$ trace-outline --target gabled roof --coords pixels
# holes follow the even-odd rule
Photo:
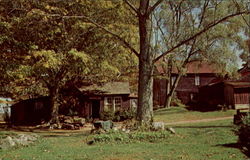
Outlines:
[[[96,94],[109,95],[127,94],[130,94],[129,83],[130,82],[109,82],[102,85],[98,85],[94,84],[95,85],[86,86],[79,88],[78,89],[82,92],[91,92]]]
[[[186,73],[189,74],[197,74],[208,73],[212,73],[217,74],[215,73],[219,73],[222,71],[219,68],[212,64],[207,63],[209,62],[194,61],[189,63],[188,62],[186,69],[187,69]],[[159,63],[160,64],[156,64],[156,68],[158,72],[162,74],[166,72],[165,70],[166,66],[163,65]],[[174,67],[172,70],[172,73],[176,73],[177,75],[178,71],[177,68]]]
[[[249,88],[250,86],[250,82],[225,82],[225,84],[233,86],[235,88]]]

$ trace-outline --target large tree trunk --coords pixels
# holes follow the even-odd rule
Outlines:
[[[143,125],[148,125],[152,122],[153,118],[153,76],[152,78],[154,66],[153,61],[153,55],[150,51],[151,39],[151,22],[150,18],[148,14],[148,1],[146,0],[142,0],[140,1],[139,16],[139,23],[140,45],[139,66],[139,75],[138,96],[138,101],[137,120]]]
[[[173,97],[175,91],[177,87],[179,82],[182,75],[180,74],[178,74],[178,75],[174,82],[173,86],[169,87],[171,88],[169,92],[168,93],[167,95],[166,93],[166,97],[165,106],[163,107],[168,108],[169,108]]]
[[[58,114],[58,105],[56,103],[58,91],[58,88],[55,86],[51,87],[49,89],[49,102],[50,106],[49,106],[51,110],[50,114],[51,118],[50,122],[51,124],[55,123],[57,124],[59,123]]]

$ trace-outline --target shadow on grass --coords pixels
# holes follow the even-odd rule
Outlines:
[[[84,136],[88,135],[90,131],[88,130],[66,130],[60,129],[62,130],[53,129],[55,130],[44,128],[36,128],[29,126],[7,126],[1,125],[0,127],[0,131],[4,131],[16,133],[34,133],[39,135],[43,137],[77,137]]]
[[[216,147],[220,147],[233,148],[241,150],[242,153],[246,155],[246,156],[250,158],[250,151],[245,148],[244,147],[242,144],[238,143],[230,143],[226,144],[222,144],[216,145]]]

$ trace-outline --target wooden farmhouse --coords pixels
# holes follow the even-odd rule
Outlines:
[[[198,100],[199,87],[203,86],[208,84],[215,79],[217,79],[217,73],[219,73],[218,69],[212,65],[211,65],[206,62],[195,61],[188,64],[186,70],[186,74],[183,76],[181,78],[176,89],[176,94],[177,98],[181,100],[183,104],[188,104],[193,102],[197,102]],[[163,106],[166,98],[167,89],[168,89],[167,85],[168,81],[166,79],[162,78],[154,78],[153,89],[153,97],[154,105],[156,105]],[[172,85],[178,74],[178,73],[177,69],[172,69],[171,74],[171,78],[169,83]],[[156,66],[156,73],[161,75],[164,74],[166,69],[160,65],[161,66]]]

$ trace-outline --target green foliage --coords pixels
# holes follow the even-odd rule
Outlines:
[[[89,160],[96,159],[94,160],[113,159],[132,159],[145,160],[149,159],[166,160],[178,160],[182,159],[189,160],[202,160],[206,159],[210,160],[226,160],[230,159],[235,160],[244,160],[248,158],[239,149],[230,146],[237,142],[237,136],[232,131],[232,120],[222,120],[224,121],[204,122],[197,124],[191,124],[179,125],[175,128],[177,135],[169,135],[169,137],[159,140],[154,143],[147,141],[137,141],[125,143],[119,141],[115,141],[111,143],[102,143],[102,142],[91,145],[86,144],[92,137],[82,130],[78,132],[76,131],[68,132],[70,131],[59,131],[54,132],[43,130],[44,131],[37,130],[37,134],[41,136],[40,142],[28,147],[13,149],[6,151],[0,151],[0,157],[5,160],[22,159],[28,160],[31,159],[42,160],[46,159],[61,160],[63,159],[68,160],[84,159]],[[10,131],[1,131],[0,135],[10,133]],[[16,134],[21,132],[15,131]],[[229,143],[230,147],[227,147]]]
[[[165,140],[169,138],[170,134],[168,131],[162,131],[160,132],[133,132],[129,133],[119,132],[110,132],[102,134],[95,135],[93,138],[94,142],[101,143],[125,143],[144,142],[152,142],[156,143],[163,139]]]
[[[185,107],[185,106],[181,101],[181,100],[176,97],[173,97],[172,101],[171,102],[171,106],[181,107]]]
[[[135,117],[136,113],[135,111],[129,110],[126,110],[122,111],[116,111],[115,113],[111,111],[103,111],[100,115],[100,119],[105,120],[103,121],[110,120],[117,122],[127,120],[131,120]]]
[[[250,115],[248,114],[249,115],[244,118],[243,119],[242,124],[240,124],[240,125],[236,131],[236,135],[238,135],[238,141],[242,146],[244,152],[246,152],[246,154],[250,155]]]
[[[135,37],[134,30],[127,30],[131,28],[137,29],[133,23],[129,23],[131,16],[127,16],[123,20],[124,15],[119,13],[130,12],[123,6],[121,1],[109,1],[95,2],[90,0],[57,1],[43,1],[41,2],[22,0],[13,1],[9,0],[0,1],[0,31],[1,29],[0,40],[1,56],[0,65],[1,77],[5,77],[0,80],[1,85],[6,87],[0,89],[14,93],[16,84],[17,95],[25,89],[32,85],[33,90],[29,89],[28,95],[36,95],[42,87],[45,88],[44,92],[39,92],[46,95],[47,84],[52,84],[58,82],[62,85],[68,80],[77,78],[94,83],[97,83],[120,79],[128,79],[130,73],[137,69],[137,60],[135,56],[130,54],[127,49],[122,47],[118,42],[113,41],[113,37],[107,34],[84,18],[76,18],[73,16],[84,15],[89,17],[98,23],[111,29],[115,28],[120,31],[127,28],[126,32],[120,33],[127,37]]]
[[[105,120],[103,121],[112,120],[114,119],[114,112],[110,111],[104,111],[100,113],[100,119]]]

